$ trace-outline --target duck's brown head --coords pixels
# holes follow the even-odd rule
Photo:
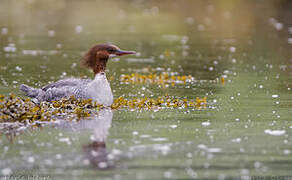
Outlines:
[[[92,47],[84,56],[82,60],[82,65],[89,68],[93,69],[93,71],[95,74],[106,71],[105,70],[107,61],[110,57],[127,55],[130,54],[134,54],[137,52],[131,51],[124,51],[117,47],[117,46],[110,44],[100,44]]]

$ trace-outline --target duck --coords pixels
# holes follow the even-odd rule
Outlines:
[[[25,95],[31,98],[38,103],[45,101],[49,102],[51,101],[55,101],[73,96],[79,99],[91,99],[99,104],[106,106],[110,106],[113,102],[113,96],[111,88],[106,76],[105,69],[106,71],[106,65],[109,59],[113,57],[134,54],[137,52],[133,51],[129,51],[121,50],[118,46],[111,44],[98,44],[95,45],[87,51],[81,60],[81,65],[86,68],[92,69],[94,75],[94,79],[88,79],[70,78],[62,79],[52,83],[46,85],[40,88],[31,87],[25,84],[21,84],[19,88]]]

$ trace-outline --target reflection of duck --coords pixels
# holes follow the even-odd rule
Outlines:
[[[113,162],[109,162],[107,155],[108,155],[105,142],[103,142],[93,141],[92,143],[87,145],[83,146],[83,150],[85,154],[85,158],[88,159],[93,166],[102,169],[109,168],[113,166]]]
[[[108,160],[107,156],[108,154],[106,150],[106,145],[105,141],[108,135],[109,127],[110,129],[113,115],[111,109],[102,109],[96,119],[92,123],[86,124],[90,126],[93,130],[93,136],[90,138],[94,141],[92,143],[83,146],[83,150],[85,154],[85,158],[89,160],[92,165],[99,168],[108,168],[113,166],[111,162],[109,161]]]
[[[83,150],[85,154],[85,158],[95,167],[100,168],[108,168],[114,166],[111,164],[113,163],[108,160],[107,156],[108,154],[106,150],[106,144],[105,142],[108,135],[109,128],[111,127],[112,120],[113,114],[111,109],[109,108],[104,108],[100,110],[98,115],[94,116],[93,116],[88,119],[81,120],[77,122],[73,122],[63,121],[58,126],[65,129],[69,129],[75,131],[92,131],[93,135],[89,138],[93,141],[89,144],[83,146]]]
[[[74,78],[64,79],[58,81],[47,85],[39,89],[30,87],[24,84],[20,85],[20,90],[24,92],[28,97],[35,98],[39,101],[48,101],[57,100],[66,97],[74,96],[77,98],[88,99],[92,99],[99,103],[107,106],[111,105],[113,101],[113,97],[110,86],[106,78],[105,74],[106,64],[109,58],[113,56],[121,56],[131,54],[136,54],[132,51],[124,51],[120,50],[117,46],[108,44],[101,44],[92,47],[84,56],[82,62],[84,66],[92,69],[95,75],[94,80],[88,79],[78,79]]]

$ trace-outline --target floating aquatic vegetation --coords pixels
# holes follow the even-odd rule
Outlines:
[[[173,84],[171,85],[180,84],[187,84],[185,83],[190,82],[194,81],[194,77],[193,77],[190,75],[187,76],[185,75],[180,76],[176,75],[170,75],[167,73],[156,74],[152,74],[144,75],[136,73],[131,73],[133,74],[125,74],[121,75],[120,80],[120,82],[125,83],[133,83],[131,84],[138,83],[143,83],[162,84]]]
[[[129,100],[122,97],[120,97],[114,100],[114,102],[111,107],[113,109],[123,108],[136,109],[149,109],[170,108],[194,108],[198,109],[207,108],[207,97],[200,99],[198,96],[195,100],[181,99],[168,96],[163,96],[165,97],[151,98],[147,98],[147,97],[140,99],[133,99]]]
[[[17,97],[13,93],[8,96],[0,95],[0,135],[3,134],[19,133],[28,128],[36,128],[41,127],[46,124],[58,123],[60,119],[65,120],[74,121],[83,119],[99,112],[99,108],[106,108],[102,105],[98,104],[90,99],[76,99],[75,97],[65,98],[57,101],[47,102],[42,102],[39,104],[34,103],[33,99]],[[198,110],[207,108],[207,97],[192,100],[177,98],[170,96],[163,96],[165,97],[151,98],[145,97],[141,99],[137,98],[131,99],[126,99],[122,97],[116,98],[110,108],[115,109],[121,109],[133,111],[149,110],[158,111],[161,109],[187,109]]]
[[[58,101],[46,102],[42,102],[39,104],[34,103],[32,99],[18,97],[12,94],[6,97],[0,94],[0,122],[17,122],[30,123],[36,121],[50,121],[55,119],[54,117],[66,116],[72,119],[75,118],[79,119],[82,117],[86,117],[90,116],[90,113],[97,108],[100,108],[101,106],[93,102],[90,99],[86,100],[77,99],[72,96],[72,97],[65,99],[65,98]]]
[[[90,114],[97,113],[99,109],[105,106],[98,104],[90,99],[77,99],[72,96],[69,98],[64,98],[58,101],[46,102],[42,102],[39,104],[34,103],[33,99],[17,97],[13,93],[8,96],[0,95],[0,123],[9,122],[18,122],[28,124],[36,122],[49,121],[54,121],[54,119],[59,119],[63,117],[67,119],[76,119],[78,120],[84,117],[89,117]],[[201,99],[197,97],[196,99],[192,100],[177,98],[170,96],[162,96],[164,97],[153,98],[149,98],[145,97],[141,99],[136,98],[132,99],[125,99],[124,97],[120,97],[114,100],[114,102],[111,106],[112,110],[113,109],[127,108],[132,110],[135,109],[145,109],[152,110],[150,109],[181,108],[190,108],[201,109],[207,107],[207,98],[205,97]]]
[[[217,83],[221,81],[221,85],[225,83],[225,81],[224,77],[221,77],[220,80],[218,78],[214,80],[196,80],[193,76],[189,75],[174,75],[174,73],[162,72],[164,73],[159,74],[155,73],[145,74],[134,73],[130,74],[122,74],[120,77],[120,81],[121,83],[130,84],[142,84],[146,83],[151,84],[156,84],[161,85],[164,87],[168,87],[169,85],[174,86],[177,84],[181,84],[194,83],[198,82],[199,83],[206,82],[213,83]]]

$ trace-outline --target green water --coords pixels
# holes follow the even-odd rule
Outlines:
[[[224,179],[241,179],[256,176],[292,176],[292,145],[291,46],[288,39],[292,37],[290,6],[289,1],[207,1],[160,2],[156,1],[106,1],[53,1],[0,1],[0,94],[6,95],[11,92],[23,96],[17,87],[23,83],[33,86],[41,86],[65,77],[93,77],[91,72],[78,66],[79,61],[86,50],[94,44],[108,42],[113,43],[126,50],[134,50],[139,52],[137,56],[125,57],[109,61],[107,74],[115,97],[123,96],[127,98],[158,97],[166,94],[180,98],[193,99],[206,96],[208,104],[206,109],[172,109],[131,111],[127,109],[100,112],[98,116],[80,122],[46,126],[38,129],[28,129],[14,136],[1,134],[0,143],[0,175],[40,175],[54,179],[189,179],[193,178]],[[174,72],[179,75],[191,75],[197,80],[191,83],[165,87],[161,87],[156,84],[120,84],[120,75],[135,73],[146,74],[150,72],[158,74],[164,72]],[[106,144],[106,149],[99,147],[96,162],[106,162],[93,165],[88,160],[85,147],[93,143],[94,140]],[[220,77],[225,77],[225,84],[220,83]]]

